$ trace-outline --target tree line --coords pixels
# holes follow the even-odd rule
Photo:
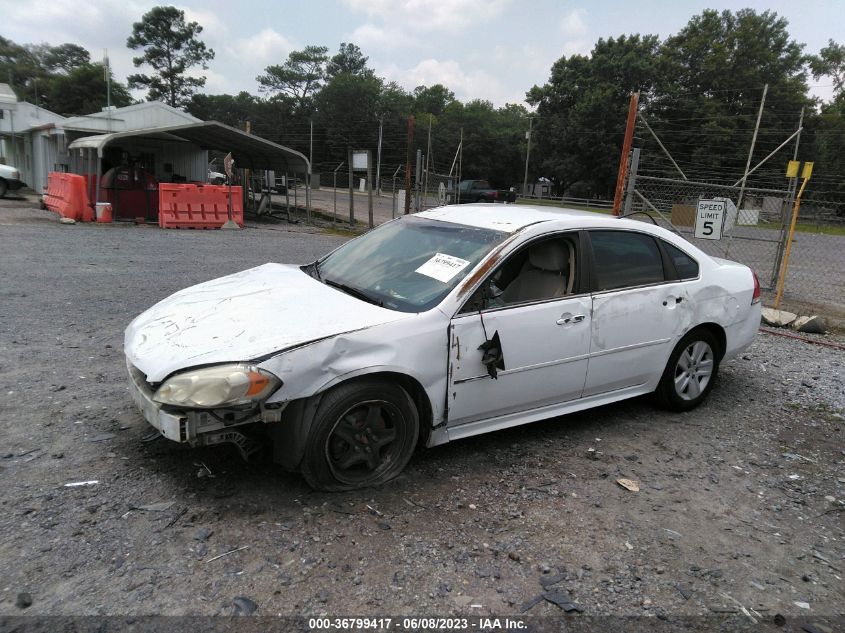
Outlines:
[[[826,189],[845,194],[845,47],[831,40],[816,56],[789,35],[787,21],[773,12],[705,10],[668,38],[636,34],[598,39],[589,55],[563,56],[553,64],[548,81],[527,91],[526,100],[533,110],[513,103],[498,107],[483,99],[460,101],[448,86],[437,84],[408,90],[375,74],[362,50],[355,43],[341,43],[335,53],[324,46],[310,45],[265,68],[256,78],[256,92],[211,95],[200,92],[206,80],[189,71],[207,68],[215,53],[201,41],[202,27],[174,7],[155,7],[134,24],[126,45],[139,52],[133,63],[147,72],[128,76],[127,86],[111,79],[113,105],[131,104],[129,89],[147,89],[147,99],[160,99],[205,120],[216,120],[243,129],[249,120],[253,133],[313,156],[316,171],[330,171],[347,159],[348,149],[375,149],[381,132],[383,177],[406,161],[409,115],[416,119],[411,153],[427,152],[436,172],[449,172],[462,139],[462,172],[466,177],[487,178],[498,187],[522,186],[530,116],[532,132],[529,180],[547,177],[557,195],[612,197],[630,94],[640,92],[640,112],[677,162],[694,178],[718,183],[737,179],[743,172],[764,86],[768,85],[755,159],[759,160],[796,130],[800,111],[805,109],[799,158],[816,161],[815,181]],[[0,76],[14,87],[20,97],[65,115],[89,113],[104,105],[106,69],[78,45],[17,44],[0,36]],[[833,100],[824,104],[810,96],[809,78],[832,86]],[[786,154],[757,173],[756,178],[781,179]],[[655,159],[643,168],[669,174],[661,151],[648,146]],[[640,126],[635,144],[648,145],[653,139]]]

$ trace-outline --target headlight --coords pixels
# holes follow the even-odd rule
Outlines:
[[[159,403],[178,406],[205,408],[224,406],[234,406],[255,403],[269,396],[281,385],[281,381],[274,375],[251,365],[231,364],[192,370],[177,374],[167,379],[157,390],[153,399]]]
[[[12,170],[11,174],[11,178],[17,180],[21,179],[20,178],[20,172],[17,170]]]

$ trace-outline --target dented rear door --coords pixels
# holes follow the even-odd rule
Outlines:
[[[593,298],[593,320],[591,326],[591,348],[589,369],[583,397],[589,396],[644,384],[660,376],[674,345],[688,320],[684,315],[689,310],[690,302],[684,283],[676,282],[641,288],[634,288],[595,294]]]

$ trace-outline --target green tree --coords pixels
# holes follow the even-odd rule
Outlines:
[[[436,116],[440,116],[445,110],[447,106],[455,101],[455,96],[453,92],[441,84],[435,84],[431,86],[422,85],[415,88],[413,92],[413,96],[415,101],[415,110],[419,113],[427,113]]]
[[[129,87],[134,88],[147,88],[150,101],[160,99],[174,107],[181,107],[187,104],[195,91],[205,85],[205,78],[190,77],[185,73],[196,66],[207,70],[207,63],[214,58],[214,51],[210,49],[197,37],[204,29],[196,22],[185,22],[184,12],[171,6],[158,6],[143,15],[141,21],[133,24],[132,34],[127,40],[127,46],[134,50],[143,49],[143,55],[132,60],[135,66],[149,65],[155,71],[151,75],[135,74],[128,77]]]
[[[340,43],[339,52],[330,59],[326,65],[326,77],[329,78],[344,74],[359,75],[372,75],[373,71],[367,68],[367,63],[369,58],[364,56],[360,48],[355,43]]]
[[[728,182],[735,182],[743,173],[764,85],[769,86],[761,125],[766,133],[758,136],[755,157],[760,159],[778,146],[796,128],[801,108],[813,104],[807,95],[804,47],[790,38],[787,21],[771,11],[757,13],[749,8],[734,12],[707,10],[692,18],[680,32],[665,41],[659,54],[667,63],[656,94],[646,111],[654,129],[670,151],[689,177]],[[782,164],[773,162],[753,176],[758,181],[773,178],[780,184]]]
[[[15,91],[19,99],[35,103],[40,102],[40,95],[45,87],[49,76],[42,64],[39,55],[41,49],[33,45],[20,45],[0,35],[0,81],[10,84]]]
[[[325,67],[327,60],[328,47],[308,45],[302,51],[294,51],[290,53],[287,60],[282,64],[265,67],[265,74],[257,76],[256,80],[259,84],[259,91],[276,95],[292,100],[293,104],[298,111],[310,110],[315,93],[321,88],[326,77]]]
[[[381,92],[379,98],[378,111],[381,116],[393,118],[406,118],[414,109],[414,98],[403,88],[395,81],[383,83]]]
[[[242,129],[246,120],[254,120],[258,99],[249,93],[243,91],[235,96],[226,94],[216,95],[194,94],[186,108],[187,113],[206,121],[214,120],[230,126]]]
[[[10,81],[19,98],[42,106],[65,116],[85,114],[99,111],[106,103],[106,83],[102,64],[91,64],[89,51],[79,45],[68,43],[52,46],[45,44],[29,44],[19,45],[0,36],[0,78]],[[128,105],[133,102],[125,86],[115,81],[111,76],[112,104],[119,106]]]
[[[45,53],[43,57],[43,64],[46,70],[53,72],[59,72],[67,74],[78,68],[85,66],[90,65],[91,61],[89,52],[84,48],[76,44],[70,43],[66,43],[55,47],[50,47]]]
[[[598,40],[589,56],[576,55],[561,58],[553,65],[549,82],[542,87],[534,86],[527,95],[528,102],[537,108],[537,118],[535,122],[530,174],[532,178],[542,176],[552,179],[558,194],[610,197],[613,191],[630,94],[635,91],[650,91],[660,75],[661,63],[658,57],[660,45],[658,38],[652,35],[633,35]]]
[[[320,91],[315,100],[317,115],[316,120],[321,129],[325,131],[326,158],[333,160],[345,160],[347,148],[352,147],[372,148],[377,144],[378,121],[378,110],[382,88],[382,80],[371,74],[357,74],[345,73],[333,77]]]
[[[828,76],[833,82],[834,89],[831,102],[822,104],[819,114],[814,113],[808,118],[806,127],[809,134],[802,137],[802,154],[800,158],[816,162],[813,178],[810,182],[811,193],[820,189],[829,191],[829,197],[839,201],[840,216],[845,216],[845,139],[845,46],[830,40],[827,46],[821,49],[819,55],[810,57],[808,61],[814,79],[818,80]]]
[[[828,45],[820,50],[819,56],[811,56],[809,59],[809,65],[814,78],[817,80],[823,77],[829,77],[833,80],[834,94],[834,100],[839,100],[845,98],[845,45],[838,44],[832,40],[829,40]]]
[[[88,114],[100,111],[107,103],[107,89],[103,65],[86,63],[72,68],[66,73],[54,76],[49,82],[45,90],[45,106],[54,111],[65,116]],[[112,75],[110,88],[111,104],[118,107],[130,105],[134,101],[125,86],[114,80]]]

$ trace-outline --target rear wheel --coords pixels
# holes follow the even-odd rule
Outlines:
[[[716,339],[710,332],[704,329],[698,329],[690,332],[681,339],[670,357],[655,393],[660,404],[672,410],[681,411],[691,410],[703,402],[713,387],[718,371],[720,359]]]
[[[314,489],[332,491],[347,490],[381,484],[397,476],[408,462],[416,445],[419,428],[419,416],[411,397],[398,385],[376,381],[361,381],[340,385],[326,394],[321,401],[310,432],[302,464],[302,474]]]

